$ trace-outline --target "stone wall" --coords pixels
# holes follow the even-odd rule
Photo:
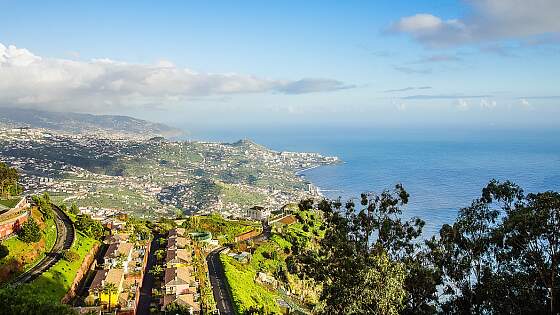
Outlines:
[[[95,260],[95,258],[100,248],[99,243],[95,243],[83,260],[82,264],[78,270],[73,282],[70,287],[68,291],[61,301],[63,303],[68,303],[75,296],[80,284],[90,269],[92,264]]]

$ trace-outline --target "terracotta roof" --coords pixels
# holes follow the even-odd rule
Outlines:
[[[118,287],[123,279],[124,273],[123,269],[111,269],[107,270],[100,270],[96,271],[94,278],[90,286],[90,290],[93,289],[101,289],[105,283],[114,283]]]
[[[192,267],[180,267],[178,268],[166,268],[164,277],[164,281],[165,285],[189,285],[196,280],[192,272]]]
[[[123,279],[124,273],[123,269],[109,269],[105,279],[105,283],[113,283],[117,285],[118,286],[121,282]]]
[[[200,311],[200,307],[199,303],[195,302],[194,299],[194,294],[182,294],[177,297],[177,303],[185,305],[192,307],[193,311]]]
[[[169,263],[190,263],[192,260],[192,255],[191,250],[187,249],[168,249],[166,253],[166,262]]]
[[[292,215],[285,217],[280,220],[279,222],[281,222],[281,223],[289,225],[294,223],[298,220],[293,216]]]
[[[178,247],[183,248],[189,245],[190,241],[188,238],[180,237],[171,237],[168,239],[167,248],[169,248],[170,249],[174,247]]]
[[[198,312],[200,311],[200,307],[199,303],[194,301],[194,294],[188,293],[186,294],[181,294],[177,296],[173,295],[165,295],[163,299],[163,305],[164,309],[168,304],[175,302],[182,305],[190,306],[193,310],[193,311]]]
[[[134,245],[131,243],[112,243],[114,244],[110,244],[108,248],[104,257],[109,258],[115,258],[119,256],[119,254],[121,254],[128,257],[128,256],[132,250]]]
[[[185,234],[186,230],[183,228],[176,228],[171,230],[170,230],[168,235],[169,237],[178,236],[183,236]]]

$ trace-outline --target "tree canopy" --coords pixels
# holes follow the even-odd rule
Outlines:
[[[324,200],[316,204],[307,200],[298,206],[323,216],[326,235],[315,244],[295,244],[287,267],[305,278],[311,278],[322,284],[319,313],[373,314],[558,314],[560,289],[560,193],[550,191],[525,195],[520,187],[509,181],[503,182],[492,180],[470,206],[460,209],[455,223],[442,225],[438,235],[429,238],[422,237],[424,222],[418,218],[402,220],[402,208],[408,203],[409,195],[401,185],[379,194],[363,194],[357,207],[352,199],[343,205],[339,200]]]
[[[1,192],[0,196],[5,198],[10,196],[9,195],[17,194],[20,192],[20,188],[16,185],[19,178],[19,175],[16,169],[10,167],[6,164],[0,161],[0,192]]]

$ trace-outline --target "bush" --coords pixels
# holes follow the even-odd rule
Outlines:
[[[18,233],[18,238],[22,241],[26,243],[33,243],[38,242],[41,238],[41,231],[38,225],[34,219],[33,218],[29,218],[22,226]]]
[[[8,256],[9,252],[9,250],[5,245],[1,244],[0,245],[0,259],[4,258],[4,257]]]
[[[72,250],[64,250],[62,253],[62,258],[67,261],[69,262],[73,262],[78,260],[80,259],[80,255],[76,252]]]

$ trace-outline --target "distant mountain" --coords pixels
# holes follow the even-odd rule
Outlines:
[[[88,134],[97,133],[109,133],[115,135],[138,137],[142,138],[161,137],[171,138],[183,135],[183,131],[163,124],[134,118],[128,116],[108,115],[98,115],[64,112],[53,112],[29,109],[7,108],[0,108],[0,125],[6,125],[12,127],[22,127],[43,128],[62,132]]]

